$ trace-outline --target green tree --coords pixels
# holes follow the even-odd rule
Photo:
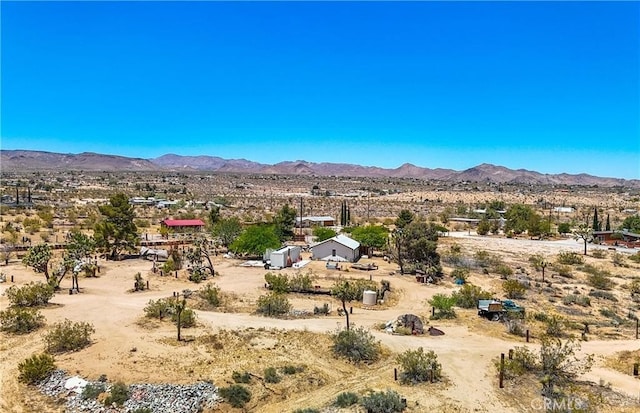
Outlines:
[[[338,280],[332,289],[331,293],[334,297],[341,301],[343,311],[345,315],[346,321],[346,329],[350,330],[349,313],[346,307],[346,303],[360,298],[358,295],[359,291],[355,283],[351,282],[348,280]]]
[[[488,219],[484,218],[480,220],[476,229],[476,233],[479,235],[486,235],[490,232],[492,227],[491,223]]]
[[[386,246],[388,242],[388,230],[384,226],[372,225],[367,225],[369,226],[355,227],[351,234],[353,239],[359,242],[364,248],[372,250],[376,249],[380,250]]]
[[[505,214],[506,223],[505,224],[505,232],[512,232],[519,235],[528,229],[531,219],[535,212],[530,206],[521,204],[515,204],[510,207]]]
[[[193,247],[189,249],[185,257],[190,261],[192,270],[195,273],[203,274],[206,279],[207,272],[212,278],[215,274],[214,269],[207,247],[207,240],[202,237],[194,239]]]
[[[281,245],[274,228],[272,225],[253,225],[246,228],[238,238],[229,246],[230,250],[240,254],[245,254],[255,256],[262,256],[267,249],[276,249]]]
[[[571,232],[571,225],[568,223],[559,223],[558,226],[558,233],[563,234],[567,234]]]
[[[40,273],[44,273],[47,282],[49,281],[50,277],[48,269],[49,262],[52,257],[52,252],[51,247],[47,244],[40,244],[32,247],[28,250],[22,261],[26,265],[32,268],[35,272]]]
[[[620,228],[621,229],[625,229],[629,231],[629,232],[640,233],[640,215],[635,215],[625,218]]]
[[[98,207],[103,219],[95,225],[94,233],[94,237],[96,241],[96,246],[106,253],[110,259],[116,259],[122,251],[133,251],[138,243],[137,227],[134,222],[135,216],[133,206],[129,204],[128,200],[124,193],[118,193],[110,198],[110,203]]]
[[[605,231],[610,231],[611,229],[610,221],[610,217],[608,213],[607,215],[605,227]]]
[[[442,269],[440,263],[440,254],[436,251],[437,247],[438,233],[436,226],[432,223],[427,223],[423,221],[413,221],[402,229],[403,234],[401,238],[402,246],[399,254],[402,260],[415,266],[416,269],[422,269],[427,275],[435,276],[442,273]]]
[[[335,231],[333,229],[325,227],[315,227],[313,230],[313,234],[316,240],[316,242],[321,242],[328,239],[332,238],[337,235]]]
[[[598,218],[598,212],[597,208],[594,208],[594,213],[592,227],[593,231],[600,231],[601,229],[601,223]]]
[[[242,226],[239,219],[235,217],[225,219],[223,218],[216,222],[212,229],[212,235],[217,238],[224,247],[228,248],[230,244],[232,244],[242,232]]]
[[[581,224],[573,231],[574,239],[577,240],[582,240],[584,243],[584,255],[587,255],[587,243],[593,241],[593,229],[588,227],[589,226],[585,224]]]
[[[296,210],[287,204],[285,204],[278,212],[274,218],[273,223],[275,228],[275,232],[281,242],[293,238],[293,230],[295,223],[296,214]]]
[[[402,209],[404,210],[401,210],[395,222],[396,227],[399,228],[403,228],[413,222],[415,218],[415,214],[411,211],[406,209]]]
[[[67,237],[67,243],[65,247],[65,260],[77,261],[85,259],[95,253],[96,244],[94,238],[76,230],[72,230]]]

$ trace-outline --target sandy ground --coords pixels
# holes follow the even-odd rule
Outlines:
[[[279,398],[272,394],[256,411],[273,412],[290,411],[298,407],[327,405],[339,392],[347,390],[363,392],[368,389],[396,389],[407,397],[411,411],[485,411],[518,412],[524,409],[506,401],[499,388],[492,360],[516,345],[529,345],[535,350],[537,343],[526,344],[521,339],[492,334],[495,329],[491,322],[476,317],[473,310],[461,310],[461,317],[475,318],[471,328],[454,321],[430,322],[447,333],[442,337],[389,335],[376,329],[379,324],[407,313],[417,314],[428,320],[429,309],[425,301],[436,293],[452,291],[452,287],[417,284],[413,277],[390,275],[398,266],[378,261],[380,269],[370,272],[351,270],[343,276],[390,280],[392,288],[400,298],[395,305],[387,308],[366,309],[355,304],[351,320],[355,324],[370,328],[386,349],[388,357],[372,366],[355,367],[320,355],[328,353],[324,334],[344,325],[344,319],[333,312],[331,316],[302,319],[276,319],[257,316],[246,311],[234,312],[197,311],[199,323],[197,327],[183,331],[192,341],[175,343],[175,327],[166,322],[143,321],[143,309],[149,300],[168,296],[185,288],[196,289],[200,287],[183,278],[163,277],[150,273],[151,263],[143,260],[128,261],[103,263],[100,278],[80,279],[82,293],[75,295],[58,293],[43,311],[48,324],[65,319],[91,322],[96,329],[91,346],[79,352],[57,356],[57,365],[69,371],[93,379],[105,373],[110,380],[186,383],[201,379],[210,379],[220,386],[228,382],[231,371],[251,367],[243,357],[232,358],[230,347],[214,352],[202,342],[226,331],[251,331],[255,337],[249,350],[266,360],[280,361],[290,350],[290,360],[307,364],[323,384],[312,388],[302,388]],[[16,381],[18,362],[43,349],[42,336],[46,328],[26,336],[1,335],[0,354],[0,412],[62,411],[60,407],[35,394]],[[430,388],[401,386],[393,381],[394,354],[417,347],[435,350],[443,367],[445,381]],[[221,275],[213,280],[224,292],[233,292],[236,301],[231,307],[250,308],[257,298],[264,293],[264,269],[240,267],[238,261],[216,257],[214,263]],[[640,396],[638,379],[604,367],[604,358],[620,351],[640,349],[638,340],[593,341],[583,343],[582,352],[597,354],[598,363],[584,378],[596,382],[603,379],[615,390],[636,398]],[[561,251],[582,251],[583,245],[571,239],[556,241],[540,241],[479,237],[463,232],[449,235],[466,248],[483,248],[489,251],[509,251],[513,254],[554,253]],[[336,309],[339,304],[327,296],[292,296],[295,309],[309,310],[326,302]],[[44,278],[16,262],[1,270],[15,277],[15,284],[19,285]],[[139,293],[129,293],[136,271],[150,281],[151,290]],[[322,262],[313,262],[302,271],[312,270],[319,277],[339,275],[325,269]],[[282,331],[297,331],[310,344],[301,348]],[[3,294],[0,298],[0,309],[5,309],[9,303]],[[281,331],[270,339],[258,332]],[[12,284],[0,284],[2,294]],[[64,279],[63,289],[70,286],[70,280]],[[294,274],[295,269],[282,270]],[[319,347],[314,349],[314,339]]]

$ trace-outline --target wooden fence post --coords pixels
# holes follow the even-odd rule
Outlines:
[[[500,369],[499,380],[499,388],[504,388],[503,382],[504,378],[504,364],[505,354],[503,353],[501,353]]]

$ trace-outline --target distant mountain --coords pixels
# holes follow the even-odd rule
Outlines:
[[[103,171],[199,171],[298,175],[311,176],[378,177],[409,178],[458,182],[487,182],[496,183],[601,186],[621,186],[640,187],[640,180],[627,180],[616,178],[605,178],[584,174],[546,174],[522,169],[514,170],[501,166],[483,164],[461,171],[439,168],[433,169],[420,167],[407,163],[395,169],[340,163],[315,163],[302,160],[281,162],[273,165],[262,164],[244,159],[225,159],[213,156],[185,156],[169,154],[152,159],[132,158],[120,156],[91,153],[69,154],[22,150],[0,150],[0,170],[5,171],[28,171],[41,170],[45,171],[68,170]]]
[[[158,168],[148,159],[134,158],[112,155],[106,155],[88,152],[84,152],[79,154],[65,154],[39,151],[19,150],[0,150],[0,170],[5,171],[36,170],[48,171],[63,170],[108,171],[119,171],[123,170],[132,171],[138,171],[153,170]]]

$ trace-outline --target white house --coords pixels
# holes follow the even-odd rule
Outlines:
[[[291,267],[292,265],[300,260],[301,247],[297,246],[287,246],[275,251],[273,251],[269,254],[270,264],[273,267],[285,268],[286,267]]]
[[[318,243],[312,246],[312,259],[330,261],[341,261],[356,262],[360,257],[360,243],[342,234],[336,236]]]

